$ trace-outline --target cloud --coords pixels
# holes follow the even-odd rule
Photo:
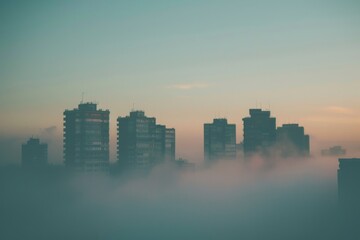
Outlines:
[[[333,114],[352,115],[356,114],[355,113],[355,111],[349,108],[342,107],[338,106],[327,106],[329,107],[325,107],[323,110],[328,113]]]
[[[357,122],[360,117],[360,113],[354,109],[344,107],[336,106],[328,106],[318,110],[314,115],[306,117],[305,120],[308,121],[316,122],[331,123],[348,123]]]
[[[0,136],[0,167],[1,165],[12,164],[16,164],[20,163],[21,155],[21,145],[26,141],[23,137],[15,135],[8,135],[4,136]]]
[[[177,84],[169,86],[168,88],[183,90],[199,89],[206,88],[207,88],[211,85],[207,83],[187,83],[185,84]]]

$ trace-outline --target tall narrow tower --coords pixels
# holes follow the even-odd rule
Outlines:
[[[109,110],[97,110],[97,104],[93,103],[80,103],[77,109],[69,110],[64,110],[64,157],[66,166],[74,169],[89,172],[107,171],[109,166]]]

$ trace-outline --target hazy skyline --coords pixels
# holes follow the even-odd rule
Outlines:
[[[97,101],[100,108],[110,110],[111,161],[116,159],[116,117],[127,115],[132,108],[144,110],[146,115],[156,117],[157,121],[176,129],[176,155],[196,161],[203,160],[203,124],[217,117],[225,117],[237,126],[237,142],[242,141],[242,118],[248,115],[248,108],[259,107],[270,108],[272,115],[277,118],[277,126],[286,123],[299,123],[310,136],[312,145],[327,146],[333,144],[342,144],[345,148],[360,149],[360,61],[360,4],[356,1],[201,1],[66,1],[56,2],[32,1],[2,2],[0,9],[0,27],[2,34],[0,41],[0,105],[1,115],[0,132],[3,156],[7,156],[3,150],[10,151],[11,141],[23,142],[32,135],[39,136],[45,141],[49,141],[49,162],[62,162],[62,142],[63,110],[76,108],[81,99],[81,93],[85,92],[85,101]]]

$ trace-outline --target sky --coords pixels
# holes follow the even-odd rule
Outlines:
[[[110,109],[111,161],[116,160],[116,117],[127,115],[132,108],[144,110],[147,116],[157,117],[157,122],[176,129],[176,155],[197,162],[203,159],[203,124],[209,122],[214,118],[225,117],[231,123],[237,123],[237,142],[242,142],[242,118],[248,115],[248,108],[260,107],[270,110],[277,119],[278,126],[284,123],[299,123],[311,137],[311,145],[315,154],[320,148],[340,144],[349,149],[360,150],[360,13],[360,3],[354,0],[252,1],[215,1],[209,0],[185,1],[0,1],[0,109],[1,113],[0,130],[1,158],[20,161],[20,144],[31,136],[38,136],[49,144],[49,160],[53,163],[62,163],[63,110],[76,108],[84,93],[84,100],[97,102],[102,109]]]

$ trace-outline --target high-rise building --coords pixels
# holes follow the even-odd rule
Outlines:
[[[282,126],[277,128],[276,137],[281,156],[285,157],[289,157],[302,156],[302,157],[309,156],[310,151],[309,136],[304,134],[304,127],[301,127],[297,124],[283,124]]]
[[[264,111],[260,109],[249,109],[250,117],[243,118],[243,131],[244,136],[243,145],[245,158],[254,154],[258,154],[264,156],[269,156],[271,147],[275,144],[276,140],[276,118],[270,116],[270,111]]]
[[[158,163],[162,162],[167,159],[175,159],[175,129],[168,129],[163,125],[157,125],[155,117],[147,117],[143,111],[131,111],[129,116],[124,117],[120,117],[117,119],[118,133],[118,147],[117,145],[118,153],[118,159],[119,165],[123,168],[149,170]]]
[[[339,158],[338,181],[338,193],[340,208],[348,213],[360,214],[360,158]]]
[[[64,110],[64,157],[66,166],[78,170],[88,172],[99,172],[108,171],[109,163],[109,110],[97,110],[97,104],[93,103],[80,103],[77,109],[69,110]]]
[[[204,123],[204,156],[206,161],[216,160],[221,159],[236,159],[236,124],[228,124],[227,119],[214,119],[212,123]]]
[[[173,128],[166,128],[165,131],[165,160],[168,161],[174,161],[175,159],[175,129]]]
[[[48,145],[44,143],[40,143],[40,140],[36,138],[31,138],[24,144],[22,144],[22,166],[28,168],[41,168],[46,166],[47,165],[48,157]]]

